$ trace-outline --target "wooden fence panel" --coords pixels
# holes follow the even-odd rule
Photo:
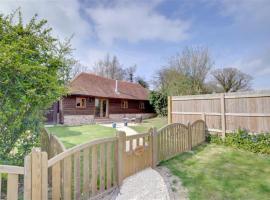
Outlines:
[[[178,123],[170,124],[164,127],[157,131],[157,144],[158,148],[157,153],[157,163],[171,158],[178,154],[186,151],[191,150],[191,148],[200,144],[205,141],[205,123],[203,120],[200,120],[196,121],[191,125],[186,126],[186,125]]]
[[[186,150],[187,149],[183,148],[183,144],[187,143],[187,137],[185,137],[186,132],[188,132],[188,127],[182,124],[181,124],[175,123],[177,124],[172,124],[168,125],[161,129],[157,132],[158,136],[157,135],[158,145],[158,153],[157,158],[158,162],[163,161],[161,160],[166,160]]]
[[[186,124],[189,122],[193,123],[195,121],[202,119],[202,116],[205,115],[204,119],[206,123],[206,129],[211,132],[215,132],[222,133],[223,137],[225,136],[225,132],[232,132],[239,128],[246,129],[252,132],[258,133],[265,132],[270,132],[270,91],[253,91],[249,92],[242,92],[219,94],[203,95],[181,96],[174,96],[167,99],[172,100],[168,104],[168,110],[172,112],[168,113],[168,118],[171,118],[172,123],[181,123]]]
[[[52,168],[52,198],[55,199],[88,199],[97,195],[102,194],[108,190],[115,188],[117,182],[112,182],[112,174],[117,170],[116,161],[111,150],[112,145],[115,149],[116,147],[117,138],[116,137],[112,138],[107,138],[95,140],[87,143],[76,146],[63,152],[52,158],[48,162],[48,169]],[[60,165],[59,163],[64,164]]]

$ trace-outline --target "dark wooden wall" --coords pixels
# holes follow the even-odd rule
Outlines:
[[[149,113],[153,112],[153,110],[151,106],[148,101],[144,101],[145,105],[145,109],[141,109],[140,110],[139,105],[141,101],[137,100],[128,100],[128,108],[125,109],[121,108],[121,99],[109,99],[109,114],[116,114],[133,113]]]
[[[63,98],[63,114],[66,115],[94,115],[95,104],[95,100],[94,97],[81,96],[77,96],[79,97],[86,98],[86,108],[76,108],[76,96],[68,96]]]
[[[77,96],[86,98],[86,108],[76,108],[76,96],[68,96],[63,98],[63,114],[66,115],[94,115],[95,105],[95,98],[93,97],[81,96]],[[128,100],[128,108],[126,109],[121,108],[121,99],[109,99],[109,114],[114,114],[135,113],[153,113],[153,110],[151,106],[148,101],[144,101],[145,105],[145,109],[141,109],[140,110],[139,105],[141,101],[137,100]]]
[[[59,103],[58,101],[54,103],[50,108],[46,110],[45,115],[45,119],[46,119],[45,123],[50,124],[56,124],[57,122],[57,114],[59,111]]]

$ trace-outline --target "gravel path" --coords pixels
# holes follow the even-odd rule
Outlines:
[[[148,168],[136,174],[125,179],[120,189],[120,192],[116,198],[116,200],[168,200],[170,199],[168,190],[166,185],[162,177],[157,171],[152,169],[153,168]]]

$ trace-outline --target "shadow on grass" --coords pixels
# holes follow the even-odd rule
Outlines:
[[[58,137],[66,137],[77,136],[82,135],[82,132],[69,129],[71,128],[67,126],[68,127],[63,127],[63,126],[61,127],[56,127],[48,128],[49,132],[57,136]]]

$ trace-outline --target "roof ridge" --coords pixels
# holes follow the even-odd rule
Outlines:
[[[130,82],[126,80],[121,80],[109,78],[102,76],[92,73],[88,72],[82,72],[77,75],[76,76],[71,82],[75,81],[75,79],[76,79],[81,75],[83,74],[90,75],[105,79],[110,80],[116,81],[116,80],[120,82],[131,84],[136,85],[138,85],[142,87],[139,83]]]

